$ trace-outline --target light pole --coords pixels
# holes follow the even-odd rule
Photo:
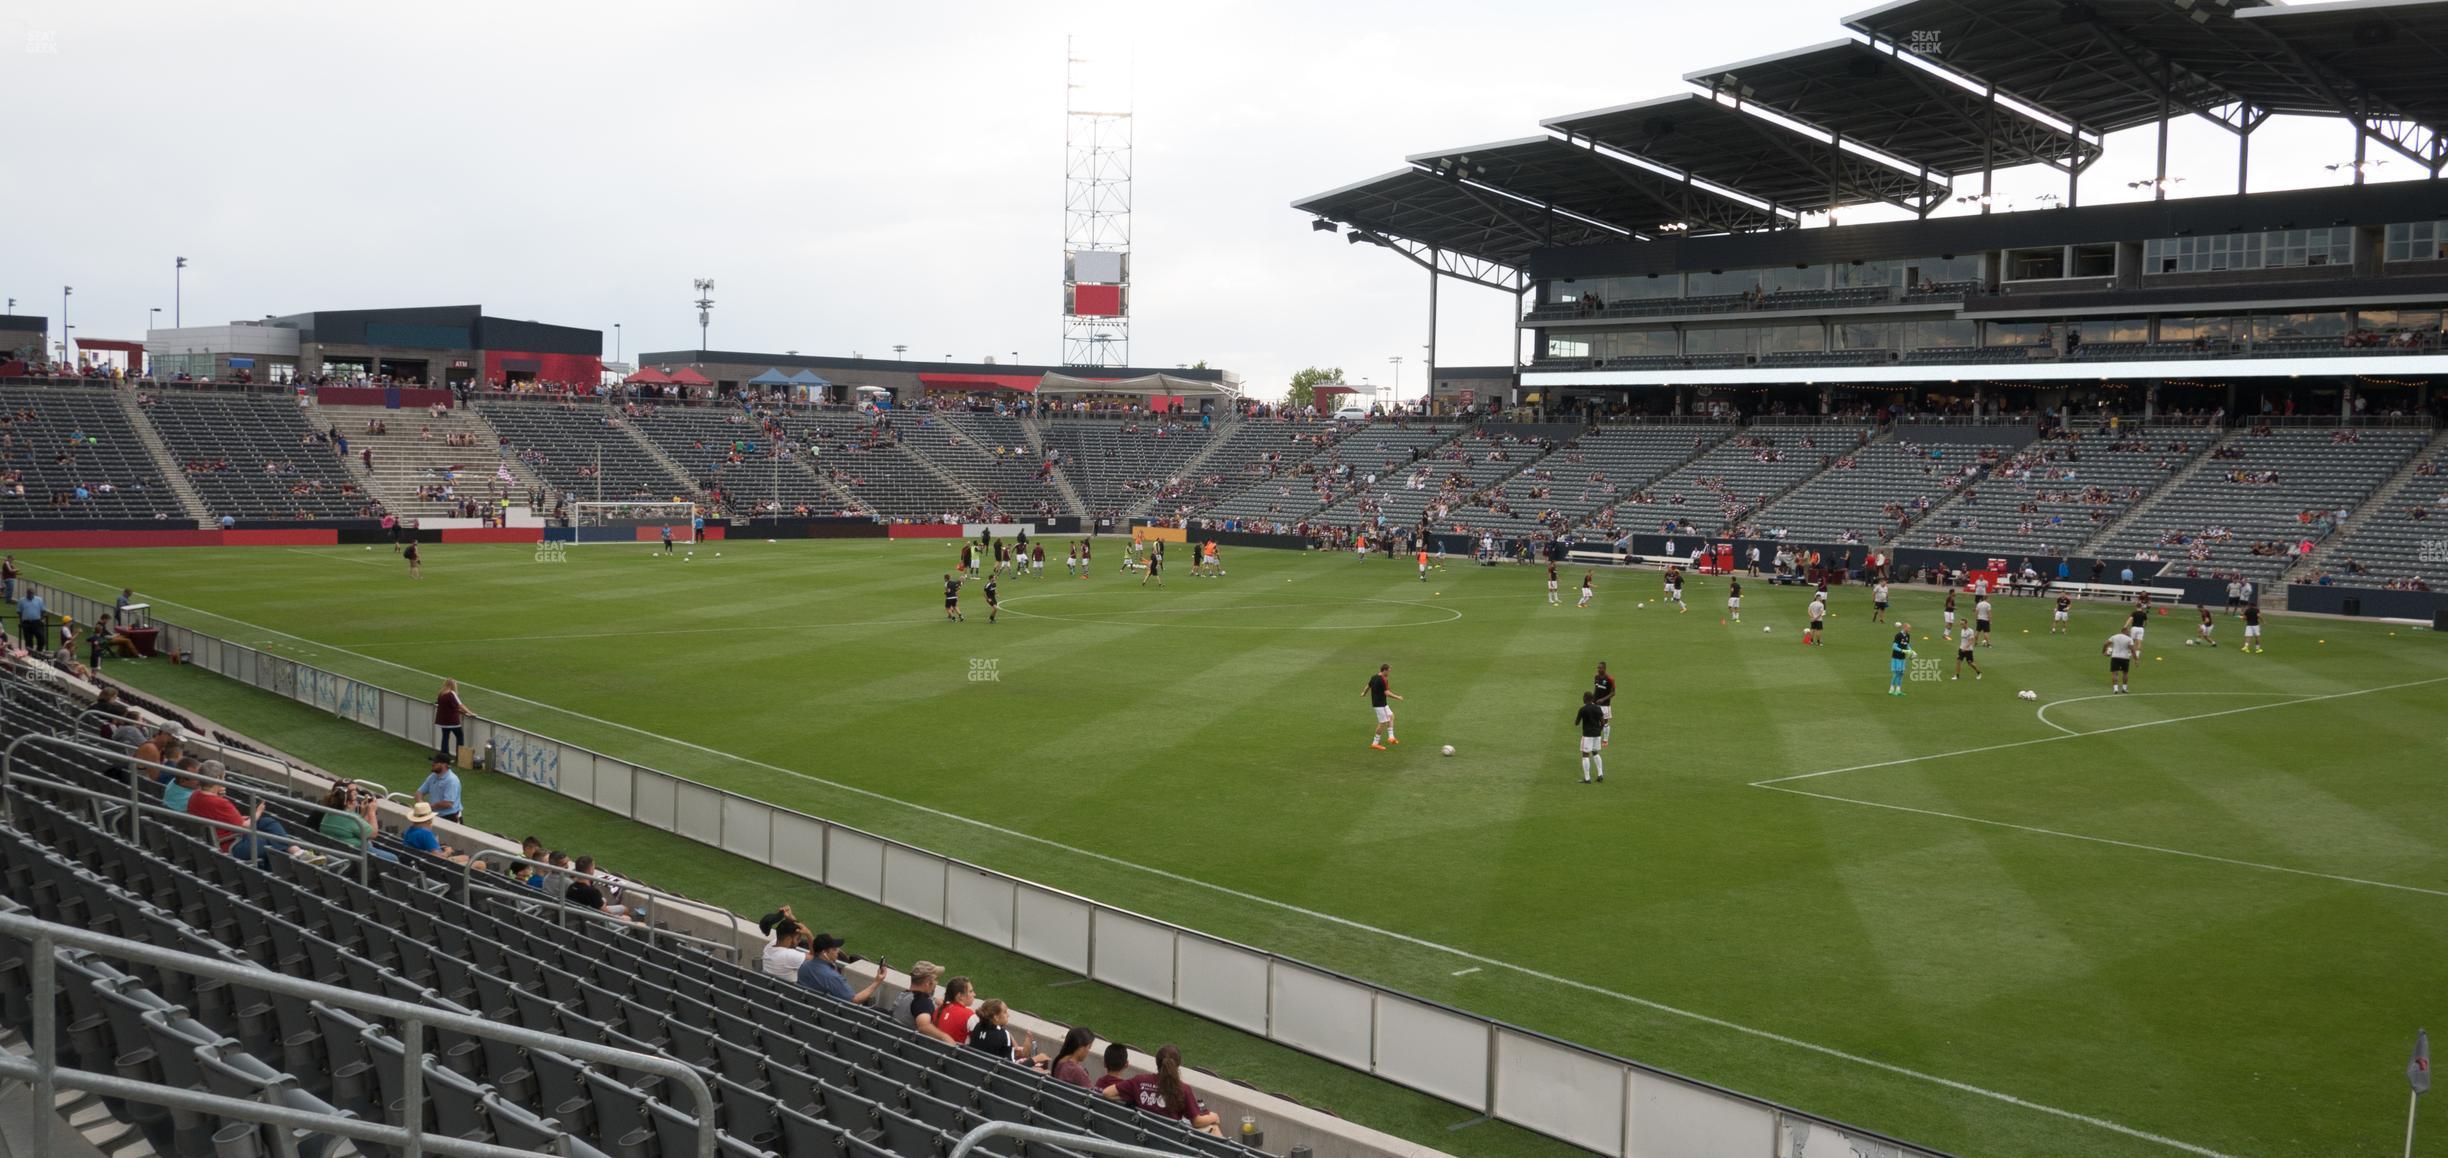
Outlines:
[[[615,322],[615,363],[620,363],[622,355],[622,324]]]
[[[895,354],[896,360],[902,360],[908,347],[906,344],[897,344],[892,347]]]
[[[1401,367],[1404,360],[1403,356],[1395,355],[1388,359],[1393,368],[1392,398],[1399,403],[1400,393],[1400,377]]]
[[[150,307],[149,312],[148,324],[147,328],[148,332],[157,327],[158,319],[158,314],[162,312],[160,307]]]
[[[183,270],[187,267],[188,259],[183,256],[176,256],[174,267],[174,328],[183,326]]]
[[[694,304],[698,307],[701,332],[700,353],[707,349],[707,334],[710,323],[710,312],[715,303],[709,295],[716,285],[712,279],[694,279],[694,287],[698,297]]]
[[[62,333],[62,363],[72,363],[73,351],[69,334],[73,327],[68,323],[69,311],[69,299],[73,293],[73,287],[64,285],[62,291],[61,327]]]

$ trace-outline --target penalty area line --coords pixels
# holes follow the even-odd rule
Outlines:
[[[2119,725],[2082,732],[2065,731],[2060,734],[1983,746],[1827,769],[1751,782],[1750,787],[1771,787],[1789,782],[2019,748],[2160,726],[2405,689],[2448,682],[2448,675],[2378,687],[2289,699],[2279,702]],[[2040,709],[2058,704],[2078,701],[2054,701]],[[2062,727],[2043,720],[2053,727]]]
[[[2232,1158],[2222,1152],[2132,1127],[2109,1119],[2036,1102],[2010,1094],[1602,986],[1163,869],[1071,845],[962,814],[693,743],[489,687],[461,681],[464,687],[553,713],[826,787],[840,792],[1152,877],[1192,887],[1564,988],[1960,1093],[2091,1127],[2205,1158]],[[437,681],[438,674],[158,597],[155,604],[196,611],[219,621]],[[26,566],[94,587],[108,589],[107,584],[39,563]]]

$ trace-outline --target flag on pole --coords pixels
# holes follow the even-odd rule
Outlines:
[[[2418,1031],[2418,1038],[2412,1055],[2406,1067],[2407,1078],[2415,1094],[2427,1093],[2431,1086],[2431,1077],[2427,1030]]]

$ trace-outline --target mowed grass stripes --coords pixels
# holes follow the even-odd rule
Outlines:
[[[2266,655],[2239,655],[2240,625],[2222,618],[2219,649],[2187,647],[2189,612],[2156,618],[2132,697],[2104,698],[2109,607],[2078,606],[2072,635],[2050,637],[2045,604],[2002,599],[1983,680],[1912,682],[1904,699],[1886,697],[1886,637],[1861,590],[1836,592],[1828,646],[1801,647],[1803,594],[1747,582],[1743,625],[1721,625],[1722,581],[1694,581],[1687,615],[1659,603],[1656,575],[1603,573],[1593,609],[1546,606],[1541,571],[1451,564],[1422,585],[1407,562],[1228,551],[1229,577],[1142,588],[1107,543],[1096,578],[1005,581],[1000,624],[971,585],[962,625],[941,621],[942,544],[705,544],[686,562],[630,547],[576,548],[554,565],[517,546],[433,548],[420,583],[385,549],[29,553],[34,577],[136,587],[166,615],[369,680],[417,692],[448,674],[483,713],[1706,1079],[1967,1154],[2168,1154],[2160,1138],[2226,1154],[2383,1154],[2400,1143],[2403,1056],[2414,1027],[2443,1019],[2437,963],[2448,931],[2440,720],[2448,716],[2448,653],[2429,631],[2272,617]],[[1600,659],[1622,682],[1605,786],[1579,785],[1570,716]],[[1370,752],[1365,678],[1392,663],[1403,745]],[[1953,668],[1932,592],[1897,592],[1924,656]],[[1764,788],[1753,782],[1879,764]]]

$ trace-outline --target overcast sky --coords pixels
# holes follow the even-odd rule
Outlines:
[[[1684,91],[1681,73],[1839,37],[1839,20],[1869,0],[1614,4],[1533,21],[1485,0],[1331,4],[634,2],[203,3],[156,0],[15,0],[0,9],[0,97],[11,114],[9,179],[0,182],[0,293],[56,323],[64,283],[79,337],[138,337],[151,306],[171,310],[173,257],[188,256],[184,310],[190,325],[308,310],[480,302],[499,315],[604,329],[620,323],[625,354],[696,346],[691,278],[716,278],[715,348],[863,355],[1054,362],[1060,353],[1065,34],[1097,62],[1127,61],[1137,117],[1133,362],[1158,367],[1200,360],[1244,374],[1253,393],[1274,396],[1294,369],[1320,363],[1384,385],[1402,355],[1403,394],[1417,394],[1427,334],[1426,275],[1390,253],[1312,232],[1290,201],[1397,168],[1406,154],[1536,134],[1540,118]],[[2278,120],[2254,138],[2256,189],[2336,182],[2322,166],[2352,156],[2345,126]],[[1448,282],[1438,355],[1447,366],[1508,361],[1511,297]],[[2233,139],[2195,123],[2175,133],[2183,193],[2228,191]],[[2152,162],[2148,130],[2118,137],[2082,188],[2086,204],[2124,199]],[[2017,198],[2063,186],[2052,177],[2005,183]]]

